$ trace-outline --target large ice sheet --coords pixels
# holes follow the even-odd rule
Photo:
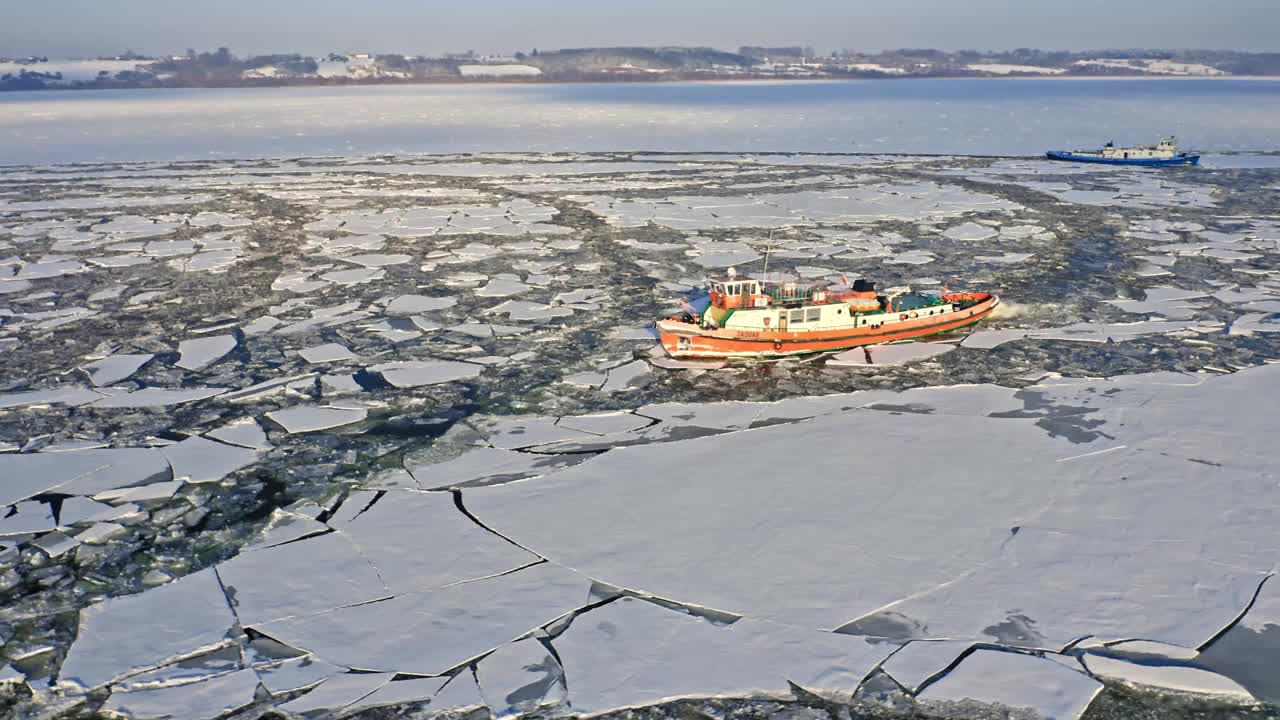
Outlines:
[[[165,663],[223,643],[236,620],[214,570],[209,568],[186,576],[166,585],[137,594],[107,599],[90,606],[81,612],[77,637],[61,667],[58,680],[88,688],[96,687],[118,677]],[[173,612],[173,608],[181,608],[183,612]]]
[[[896,651],[882,664],[881,669],[910,692],[916,692],[934,678],[941,675],[971,647],[972,642],[943,640],[942,641],[911,641]]]
[[[393,490],[351,521],[340,525],[340,532],[350,538],[363,556],[377,569],[378,575],[395,594],[426,590],[506,572],[538,561],[538,557],[479,526],[456,508],[453,493],[401,491]]]
[[[212,720],[252,704],[258,684],[258,677],[252,669],[246,669],[200,682],[162,688],[128,692],[113,691],[103,706],[103,711],[139,720],[166,720],[172,718],[182,718],[188,720]]]
[[[9,454],[0,454],[0,504],[9,504],[46,492],[57,492],[70,495],[92,495],[104,490],[148,484],[170,479],[170,467],[163,454],[154,449],[88,449],[69,452]]]
[[[391,596],[374,566],[345,535],[333,533],[241,554],[219,565],[218,572],[241,622],[247,626],[369,602]]]
[[[1061,479],[1055,459],[1088,451],[1048,434],[1027,420],[973,418],[960,424],[947,417],[859,411],[797,423],[696,440],[617,450],[537,481],[464,491],[466,504],[484,523],[546,557],[609,583],[697,605],[817,628],[833,628],[890,603],[951,580],[994,557],[1015,527],[1037,513]],[[885,548],[886,538],[904,538],[911,550]],[[930,454],[909,451],[922,437],[930,438]],[[1018,451],[990,454],[981,449],[996,443]]]
[[[255,629],[283,643],[312,651],[328,660],[356,669],[427,675],[441,674],[586,604],[589,600],[590,580],[547,562],[515,572],[426,592],[409,593],[379,602],[362,604],[317,614],[254,625]]]
[[[577,616],[567,630],[551,641],[564,665],[570,706],[576,713],[589,714],[620,708],[648,705],[680,697],[791,697],[790,682],[812,692],[848,699],[867,674],[895,648],[891,645],[871,643],[862,638],[794,628],[764,621],[741,619],[726,626],[635,598],[622,598]]]
[[[960,637],[1024,647],[1059,649],[1088,634],[1103,639],[1144,638],[1193,648],[1207,641],[1246,607],[1270,565],[1271,551],[1259,525],[1270,523],[1268,511],[1248,512],[1237,510],[1236,497],[1252,497],[1264,504],[1273,503],[1278,491],[1264,477],[1126,448],[1057,463],[1070,471],[1058,475],[1060,485],[1037,514],[1023,518],[999,555],[942,586],[904,599],[856,622],[853,630],[871,632],[870,628],[896,626],[901,637]]]
[[[492,448],[478,447],[448,461],[431,464],[411,464],[407,469],[422,489],[435,489],[495,484],[541,475],[563,467],[572,462],[561,458]]]

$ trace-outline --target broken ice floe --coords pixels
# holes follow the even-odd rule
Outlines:
[[[286,432],[293,433],[314,432],[337,428],[362,421],[367,417],[367,410],[362,408],[326,407],[300,406],[267,413],[266,417],[284,428]]]
[[[844,701],[888,652],[864,639],[748,619],[724,625],[634,598],[623,598],[576,616],[569,628],[551,640],[563,664],[568,683],[569,705],[577,712],[591,714],[613,709],[648,705],[683,697],[791,697],[790,684]]]
[[[155,356],[151,354],[134,354],[132,355],[113,355],[87,364],[81,367],[90,377],[90,381],[96,386],[110,385],[129,378]]]
[[[423,675],[442,674],[589,603],[590,582],[581,576],[545,563],[503,575],[449,586],[437,590],[401,595],[379,602],[343,607],[309,616],[278,620],[254,626],[258,631],[288,645],[306,648],[338,664],[376,671],[394,671]]]
[[[62,664],[59,676],[61,681],[75,683],[84,688],[97,687],[115,678],[170,662],[219,646],[227,640],[227,634],[235,619],[214,571],[210,569],[195,573],[158,588],[139,594],[105,600],[82,611],[77,640]],[[173,608],[183,608],[181,613],[168,612]],[[148,627],[148,632],[136,632],[139,627]]]
[[[228,335],[218,336],[192,339],[182,341],[178,348],[181,357],[175,364],[179,367],[190,370],[202,370],[217,361],[236,347],[238,343],[234,336]]]
[[[1155,665],[1099,655],[1087,654],[1082,657],[1083,664],[1091,674],[1104,679],[1180,692],[1226,698],[1251,704],[1257,700],[1244,687],[1223,676],[1195,667],[1172,665]]]
[[[1036,717],[1072,720],[1079,718],[1102,687],[1101,683],[1081,671],[1073,670],[1050,660],[1028,655],[979,649],[964,659],[957,668],[926,688],[919,696],[927,708],[936,703],[953,703],[967,700],[995,704],[1016,710],[1029,709]]]
[[[442,360],[427,360],[423,361],[406,361],[387,363],[372,366],[367,370],[380,374],[387,382],[396,387],[407,388],[436,384],[474,377],[480,374],[483,368],[479,365],[473,363]]]
[[[905,343],[901,344],[877,345],[861,347],[835,354],[826,361],[828,365],[856,367],[879,367],[903,364],[935,357],[955,349],[954,345],[935,343]]]

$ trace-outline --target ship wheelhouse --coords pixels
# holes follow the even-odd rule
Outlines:
[[[764,293],[760,282],[753,279],[730,278],[725,280],[718,280],[710,282],[710,295],[711,305],[723,310],[733,310],[757,307],[767,307],[770,303],[770,297]]]

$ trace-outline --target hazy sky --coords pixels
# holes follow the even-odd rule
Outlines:
[[[235,53],[356,51],[434,53],[472,49],[483,52],[608,45],[706,45],[730,49],[742,44],[811,45],[820,50],[914,47],[993,49],[1032,47],[1051,49],[1150,48],[1191,48],[1280,50],[1280,0],[455,0],[449,3],[437,0],[10,0],[0,12],[0,56],[38,54],[65,56],[122,52],[126,48],[157,54],[228,45]]]

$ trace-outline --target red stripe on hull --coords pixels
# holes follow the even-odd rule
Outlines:
[[[740,337],[741,331],[716,329],[704,330],[697,325],[670,320],[661,321],[657,325],[662,346],[672,357],[683,358],[780,357],[846,349],[866,345],[910,339],[952,331],[982,320],[999,304],[999,299],[993,295],[989,299],[971,308],[950,314],[940,323],[937,318],[927,318],[885,325],[881,327],[837,330],[822,333],[808,332],[760,332],[749,338]],[[681,339],[687,339],[689,344],[682,346]]]

